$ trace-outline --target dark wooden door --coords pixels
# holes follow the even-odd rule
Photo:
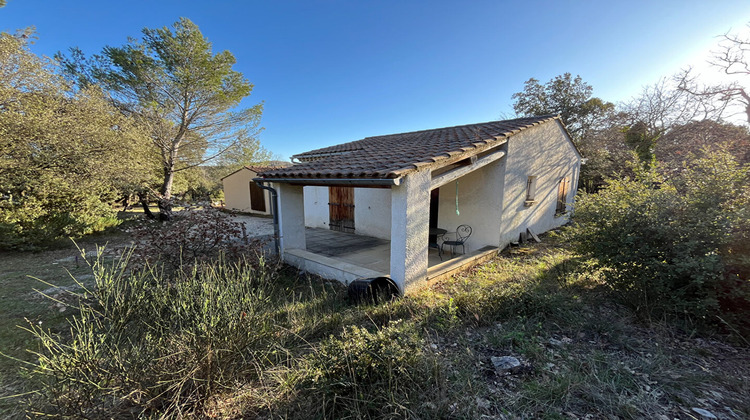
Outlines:
[[[439,197],[439,189],[438,188],[431,190],[430,194],[429,211],[429,228],[432,229],[438,228],[438,219]],[[429,234],[429,243],[433,246],[437,246],[437,234]]]
[[[250,182],[249,184],[251,209],[257,211],[266,212],[265,197],[262,189],[254,182]]]
[[[439,189],[437,188],[430,191],[430,195],[429,212],[429,228],[438,228],[438,219],[439,197]]]
[[[329,187],[329,225],[331,230],[353,233],[355,229],[354,224],[354,188],[350,187]]]

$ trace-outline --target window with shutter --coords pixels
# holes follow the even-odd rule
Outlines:
[[[566,212],[566,209],[568,198],[569,187],[570,181],[569,177],[562,177],[559,182],[557,199],[556,210],[556,214],[562,214]]]

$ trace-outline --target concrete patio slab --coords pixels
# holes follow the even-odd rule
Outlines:
[[[307,246],[306,250],[294,249],[287,251],[288,259],[297,266],[309,272],[328,278],[343,278],[347,284],[356,279],[388,276],[390,269],[390,242],[384,239],[317,228],[306,228],[305,233]],[[414,286],[421,287],[426,283],[433,282],[491,258],[499,250],[495,247],[486,247],[469,254],[452,256],[449,252],[440,258],[436,249],[430,248],[428,254],[428,275],[424,282]]]

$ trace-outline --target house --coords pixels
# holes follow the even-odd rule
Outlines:
[[[581,162],[581,156],[558,116],[539,116],[372,137],[307,152],[294,156],[299,163],[289,167],[262,171],[258,182],[274,183],[278,192],[280,244],[283,260],[304,270],[348,283],[358,278],[377,275],[390,277],[403,292],[463,263],[469,263],[484,255],[492,255],[530,230],[538,234],[566,223],[576,191]],[[351,238],[377,238],[386,244],[379,249],[384,253],[377,270],[360,259],[317,254],[306,248],[311,228],[328,229],[342,233],[332,243],[350,243]],[[473,229],[462,256],[445,260],[431,245],[431,230],[452,231],[464,223]]]
[[[271,215],[271,198],[269,192],[260,188],[253,180],[261,172],[275,168],[277,167],[244,166],[221,179],[223,186],[225,201],[225,208],[231,210],[248,213],[267,215]]]

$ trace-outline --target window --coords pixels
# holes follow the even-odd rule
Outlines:
[[[566,208],[568,199],[568,194],[570,185],[570,181],[569,177],[564,177],[560,179],[558,187],[558,191],[556,209],[556,214],[562,214],[566,212]]]
[[[529,206],[535,203],[536,184],[537,180],[537,176],[530,176],[527,178],[526,195],[525,206]]]

